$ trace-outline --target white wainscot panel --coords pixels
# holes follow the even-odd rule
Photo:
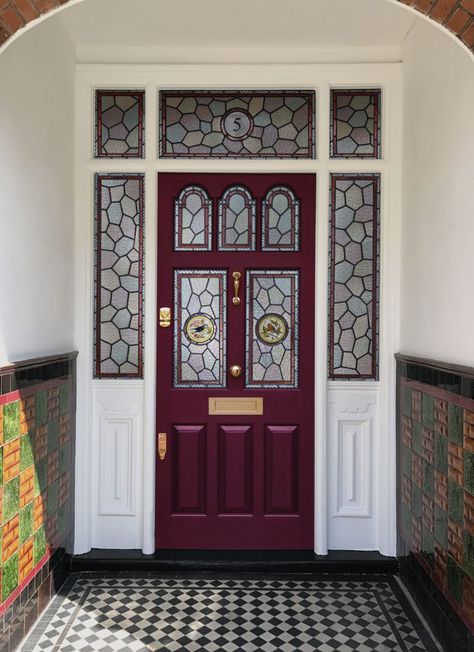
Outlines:
[[[375,466],[378,430],[379,392],[377,388],[359,383],[354,388],[349,383],[340,383],[329,384],[328,392],[328,548],[347,550],[377,550],[377,494]]]
[[[92,477],[95,509],[93,515],[92,531],[93,537],[92,546],[98,548],[140,548],[142,544],[142,509],[140,491],[140,479],[142,475],[143,435],[143,388],[140,382],[118,381],[95,381],[93,389],[94,422],[93,471]]]

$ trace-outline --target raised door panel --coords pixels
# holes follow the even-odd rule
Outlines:
[[[265,514],[298,514],[299,507],[299,427],[290,425],[282,426],[267,426],[265,432]]]
[[[206,514],[206,429],[204,425],[176,425],[173,430],[171,449],[173,473],[172,492],[172,510],[174,514]]]
[[[252,427],[248,425],[225,425],[219,427],[218,434],[218,508],[220,514],[250,514],[253,510],[253,472]]]

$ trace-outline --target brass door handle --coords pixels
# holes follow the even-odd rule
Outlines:
[[[168,307],[160,307],[159,312],[159,323],[160,327],[165,328],[170,326],[171,322],[171,309]]]
[[[242,369],[240,365],[233,365],[229,368],[229,372],[232,377],[237,378],[242,374]]]
[[[232,273],[233,278],[234,296],[232,300],[233,304],[235,305],[239,305],[240,303],[239,291],[240,283],[241,273],[237,271],[236,271]]]
[[[167,450],[167,433],[161,432],[160,432],[158,436],[158,452],[159,458],[162,462],[165,459]]]

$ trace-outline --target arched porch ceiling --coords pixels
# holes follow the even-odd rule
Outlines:
[[[400,3],[410,7],[444,27],[451,32],[474,53],[474,0],[378,0],[382,2]],[[59,9],[63,5],[74,3],[78,0],[0,0],[0,46],[7,41],[17,32],[46,13]],[[231,8],[230,4],[227,8],[230,12]],[[228,19],[232,19],[231,12]]]

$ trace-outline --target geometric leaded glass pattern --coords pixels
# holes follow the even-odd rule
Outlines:
[[[285,186],[278,186],[270,189],[262,203],[262,251],[269,251],[275,250],[286,251],[299,251],[299,212],[300,204],[293,191],[289,188]]]
[[[175,324],[174,341],[174,387],[201,388],[222,388],[226,386],[226,340],[224,330],[224,321],[226,312],[227,274],[226,270],[175,270],[174,277],[175,298],[174,303]]]
[[[378,317],[379,285],[380,175],[332,174],[331,179],[330,258],[329,281],[330,286],[329,309],[329,379],[378,379]]]
[[[246,337],[246,388],[298,388],[298,353],[299,272],[291,270],[248,270],[246,277],[247,294]]]
[[[381,158],[381,90],[331,90],[330,150],[330,158]]]
[[[204,250],[211,251],[212,243],[211,238],[212,216],[212,204],[206,191],[201,187],[194,185],[184,187],[179,196],[175,201],[175,225],[174,229],[175,237],[175,251]]]
[[[109,91],[101,90],[96,92],[96,125],[95,158],[143,158],[144,154],[144,91]]]
[[[160,91],[160,158],[315,158],[315,91],[276,91],[223,90],[201,91]]]
[[[242,250],[255,251],[256,206],[256,202],[248,190],[242,186],[232,186],[226,190],[218,204],[219,220],[218,249],[222,251],[237,251]]]
[[[143,373],[143,304],[144,224],[144,174],[96,174],[95,258],[95,317],[94,340],[94,377],[142,377]]]

